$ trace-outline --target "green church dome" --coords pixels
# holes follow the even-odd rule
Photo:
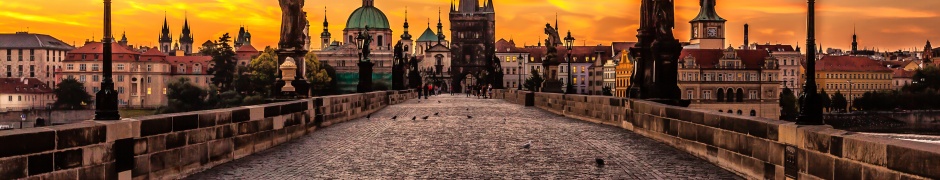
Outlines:
[[[387,18],[385,14],[379,9],[372,6],[364,6],[355,10],[349,17],[346,28],[349,29],[361,29],[367,26],[371,29],[390,29],[389,23]]]

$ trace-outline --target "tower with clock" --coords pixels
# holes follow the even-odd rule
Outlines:
[[[697,45],[701,49],[722,49],[725,44],[725,24],[726,20],[720,17],[715,10],[716,0],[700,0],[700,4],[701,8],[699,14],[695,18],[690,21],[692,30],[691,31],[691,37],[690,44]]]

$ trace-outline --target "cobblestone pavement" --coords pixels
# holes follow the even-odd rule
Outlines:
[[[584,122],[552,114],[533,107],[525,107],[494,99],[479,99],[457,96],[441,95],[429,99],[413,100],[386,108],[372,115],[371,119],[364,118],[334,125],[265,151],[236,160],[188,177],[190,179],[644,179],[742,179],[737,175],[667,145],[619,128]],[[603,158],[607,164],[602,167],[595,166],[595,158]],[[528,141],[532,141],[530,151],[520,147]],[[394,116],[399,116],[397,120],[390,120]],[[417,115],[416,122],[410,119]],[[422,116],[431,116],[423,121]]]

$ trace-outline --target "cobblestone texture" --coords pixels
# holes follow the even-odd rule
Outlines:
[[[525,107],[493,99],[478,99],[443,95],[428,99],[414,100],[388,107],[372,115],[371,119],[358,119],[319,130],[303,138],[286,143],[263,152],[230,162],[191,176],[187,179],[561,179],[742,179],[734,174],[705,161],[661,143],[623,129],[575,120],[552,114],[533,107]],[[595,157],[607,161],[604,167],[595,166]],[[529,150],[520,149],[530,139],[533,147]],[[397,120],[390,120],[394,116],[399,116]],[[431,116],[423,121],[422,116]],[[416,115],[417,121],[411,120]]]

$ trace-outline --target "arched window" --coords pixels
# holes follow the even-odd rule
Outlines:
[[[383,45],[383,37],[385,36],[381,35],[378,35],[377,42],[377,46],[382,47]]]
[[[717,101],[719,102],[723,102],[724,100],[724,92],[722,88],[718,88],[717,92],[716,90]]]
[[[743,112],[741,110],[737,110],[737,114],[739,115],[743,115]]]
[[[729,114],[733,114],[734,112],[734,111],[729,109],[730,110],[725,111]]]
[[[201,73],[201,69],[200,64],[195,64],[192,69],[192,72],[195,73]]]
[[[744,98],[743,90],[742,88],[738,88],[736,95],[737,95],[736,98],[737,102],[743,102],[743,96]]]
[[[719,109],[718,112],[721,112],[719,113],[724,112],[726,111],[724,110]]]
[[[178,69],[179,73],[185,73],[185,68],[184,64],[179,64]]]
[[[727,102],[734,102],[734,89],[730,88],[728,90],[727,88],[726,99],[727,97]]]
[[[750,116],[756,116],[756,111],[755,110],[751,110],[750,112]]]

